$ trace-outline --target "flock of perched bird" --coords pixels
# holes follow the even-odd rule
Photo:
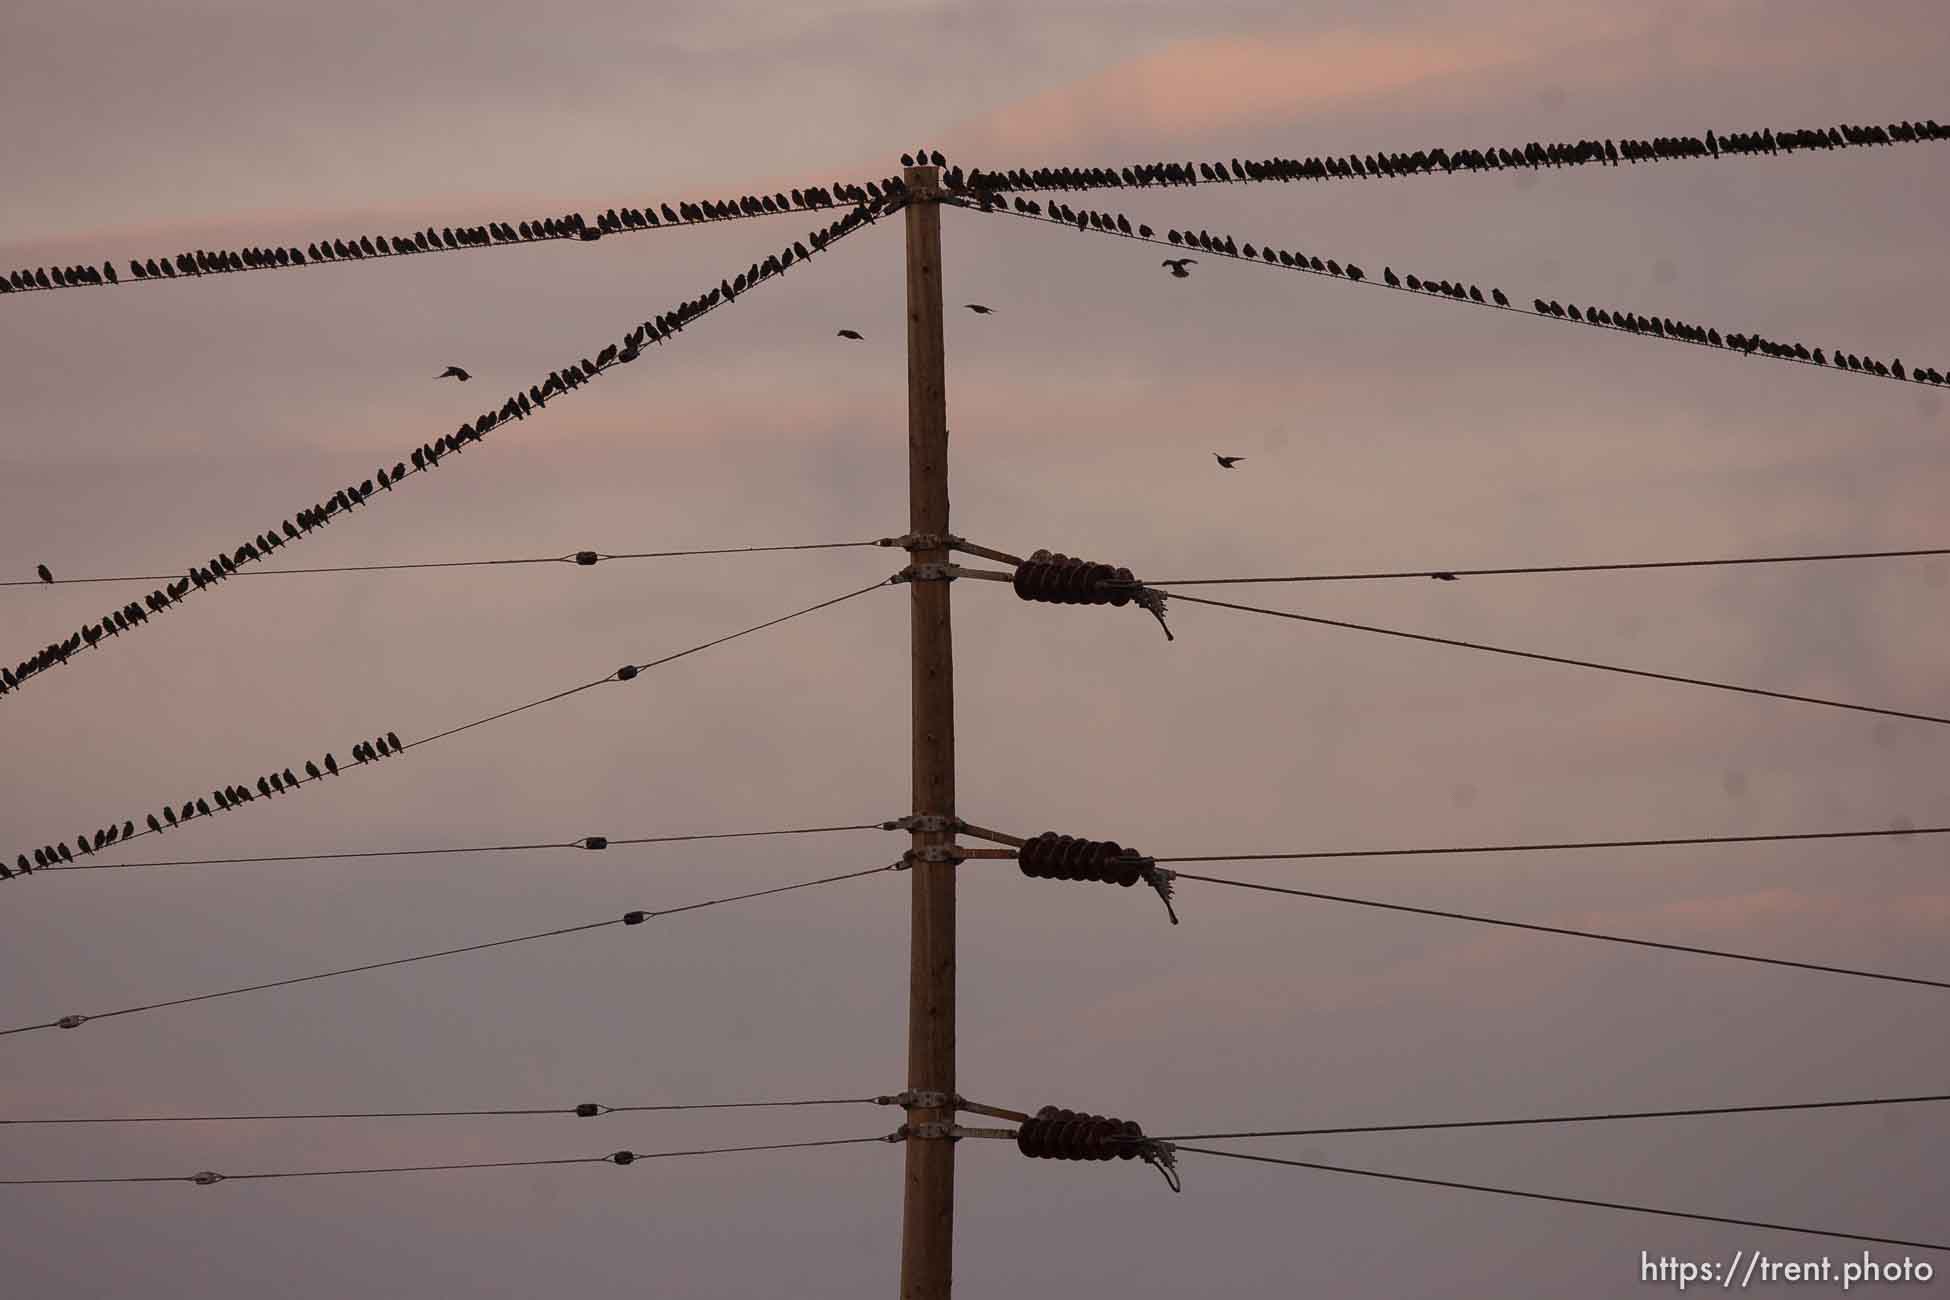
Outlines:
[[[179,810],[172,804],[145,815],[146,831],[138,831],[132,818],[118,826],[112,823],[89,834],[77,835],[72,851],[65,841],[46,845],[18,855],[11,868],[0,858],[0,879],[33,874],[33,870],[71,864],[107,847],[145,833],[160,833],[194,819],[237,808],[260,797],[269,798],[339,773],[340,767],[333,753],[323,755],[323,765],[308,760],[304,765],[305,777],[301,778],[289,767],[258,777],[254,784],[229,785],[212,790],[208,798],[196,797],[185,801]],[[397,754],[404,748],[397,735],[389,730],[385,735],[355,744],[351,752],[356,763],[363,764]]]
[[[1932,121],[1874,126],[1837,125],[1832,127],[1718,134],[1709,129],[1704,136],[1665,136],[1644,140],[1590,140],[1548,143],[1533,141],[1516,148],[1466,148],[1295,159],[1277,156],[1259,160],[1220,162],[1161,162],[1121,167],[1043,167],[969,172],[966,188],[978,192],[1093,189],[1239,182],[1393,178],[1426,174],[1668,161],[1927,142],[1950,139],[1950,129]]]
[[[1232,182],[1394,178],[1426,174],[1669,161],[1917,143],[1950,139],[1950,129],[1931,121],[1736,132],[1643,139],[1530,142],[1515,148],[1460,148],[1251,160],[1160,162],[1120,167],[1039,167],[987,171],[948,166],[938,150],[901,155],[903,163],[928,162],[945,169],[941,182],[947,190],[979,193],[1189,185]],[[593,241],[614,233],[876,201],[900,188],[898,177],[863,186],[841,181],[786,193],[605,210],[591,223],[582,214],[416,231],[404,235],[336,237],[296,246],[193,251],[127,262],[131,278],[142,281],[561,239]],[[122,283],[112,261],[99,266],[38,267],[0,274],[0,294]]]
[[[493,222],[479,226],[422,230],[403,235],[360,235],[317,240],[306,247],[252,247],[234,250],[193,250],[159,258],[129,259],[129,276],[141,281],[362,260],[486,246],[564,240],[595,241],[614,233],[877,202],[901,186],[897,178],[860,185],[842,181],[771,195],[747,195],[734,199],[607,209],[591,222],[580,213],[517,222]],[[20,270],[0,275],[0,294],[122,283],[113,262]]]
[[[641,323],[591,358],[586,356],[551,372],[545,379],[459,426],[457,430],[413,449],[407,459],[377,470],[373,477],[346,487],[227,552],[189,569],[185,576],[86,625],[10,668],[0,665],[0,697],[19,689],[27,680],[140,625],[184,599],[189,593],[213,586],[251,564],[366,504],[377,491],[391,491],[403,478],[435,469],[447,455],[457,454],[505,422],[521,420],[556,397],[584,386],[605,370],[638,359],[647,345],[663,343],[698,317],[732,301],[748,289],[827,248],[832,242],[885,215],[887,198],[870,199],[820,230],[815,231],[699,296]],[[438,377],[471,378],[459,367],[450,367]],[[44,584],[55,581],[44,563],[36,571]]]
[[[1837,349],[1831,354],[1798,342],[1781,342],[1756,333],[1726,332],[1670,318],[1651,317],[1620,309],[1584,308],[1539,298],[1533,301],[1537,315],[1635,334],[1836,369],[1844,372],[1940,386],[1950,382],[1950,374],[1933,366],[1906,368],[1899,357],[1886,363],[1864,355]],[[1016,196],[1008,201],[1017,215],[1051,220],[1074,228],[1203,251],[1207,253],[1360,282],[1368,278],[1360,266],[1298,252],[1237,242],[1232,237],[1169,229],[1162,240],[1149,225],[1134,224],[1122,214],[1074,209],[1057,201],[1046,205]],[[1403,277],[1385,266],[1381,286],[1406,292],[1430,293],[1478,306],[1517,311],[1501,289],[1493,287],[1487,296],[1474,284],[1409,274]],[[1161,264],[1176,278],[1187,278],[1196,258],[1172,258]],[[982,211],[1009,211],[1002,196],[985,194],[976,202]]]

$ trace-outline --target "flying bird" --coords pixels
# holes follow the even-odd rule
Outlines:
[[[1215,459],[1223,469],[1231,469],[1245,457],[1241,456],[1227,456],[1214,453]]]
[[[47,584],[51,584],[54,580],[51,571],[44,563],[37,565],[37,574],[41,582]]]
[[[844,328],[837,331],[837,337],[858,341],[863,340],[863,336],[858,332],[851,329]]]
[[[450,365],[435,378],[454,378],[462,382],[466,382],[472,377],[467,371],[460,367]]]
[[[994,314],[994,309],[985,305],[974,303],[964,304],[967,309],[979,315],[983,315]]]
[[[1196,264],[1196,259],[1185,258],[1181,259],[1167,259],[1161,262],[1161,266],[1169,269],[1174,278],[1189,278],[1189,271],[1185,268],[1191,264]]]

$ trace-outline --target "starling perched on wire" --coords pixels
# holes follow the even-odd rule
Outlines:
[[[863,340],[863,336],[858,332],[851,329],[843,328],[837,331],[837,337],[858,341]]]
[[[466,382],[472,377],[467,371],[460,367],[450,365],[435,378],[454,378],[462,382]]]
[[[1227,456],[1214,453],[1215,459],[1223,469],[1231,469],[1245,457],[1241,456]]]
[[[1161,262],[1161,266],[1169,269],[1171,274],[1176,278],[1189,278],[1189,271],[1185,268],[1191,264],[1196,264],[1196,259],[1184,258],[1182,259],[1167,259]]]
[[[37,575],[42,583],[46,584],[50,584],[54,581],[53,576],[49,568],[44,563],[37,565]]]

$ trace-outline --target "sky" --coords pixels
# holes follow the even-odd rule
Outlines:
[[[888,174],[916,146],[981,168],[1338,153],[1946,118],[1941,7],[1920,0],[1305,4],[581,4],[77,3],[1,11],[0,267],[50,265],[734,195]],[[1942,394],[1443,305],[1209,258],[1173,280],[1152,248],[994,216],[943,213],[954,531],[1008,553],[1047,547],[1177,579],[1943,547]],[[1158,1133],[1377,1124],[1936,1093],[1950,1063],[1938,990],[1557,938],[1183,882],[1173,928],[1148,892],[1029,880],[993,861],[960,868],[959,1087],[978,1102],[1115,1113]],[[986,827],[1110,838],[1160,856],[1868,829],[1942,823],[1942,728],[1177,604],[1169,643],[1144,612],[1026,605],[997,583],[954,587],[960,814]],[[705,229],[0,300],[0,553],[8,579],[173,572],[229,548],[810,230],[787,215]],[[904,1086],[908,879],[893,873],[653,921],[0,1040],[0,1117],[552,1107],[875,1096]],[[393,730],[409,741],[870,584],[899,567],[894,551],[853,550],[262,578],[229,583],[0,701],[0,826],[24,849]],[[900,1152],[866,1144],[637,1163],[255,1182],[0,1187],[0,1271],[21,1295],[183,1295],[875,1294],[898,1279]],[[277,565],[352,565],[872,540],[905,530],[903,258],[898,220],[863,231],[651,353],[276,558]],[[1713,162],[1058,197],[1361,263],[1950,367],[1947,144]],[[374,851],[876,822],[908,811],[907,595],[891,588],[103,858],[108,861]],[[962,1296],[1640,1295],[1641,1256],[1859,1259],[1850,1243],[1185,1155],[1182,1197],[1141,1166],[1027,1162],[1004,1143],[960,1146],[956,1280]],[[671,845],[50,873],[0,884],[0,1025],[37,1022],[695,902],[893,861],[905,837],[877,831]],[[1231,589],[1280,609],[1916,712],[1950,713],[1941,668],[1950,559]],[[1235,879],[1943,980],[1950,913],[1940,838],[1211,865]],[[1935,1106],[1234,1143],[1255,1154],[1915,1240],[1943,1240],[1950,1125]],[[855,1106],[601,1116],[3,1128],[0,1178],[107,1177],[531,1159],[885,1135],[898,1113]],[[155,584],[0,588],[8,663]]]

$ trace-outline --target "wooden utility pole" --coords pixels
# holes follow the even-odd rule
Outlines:
[[[911,588],[913,815],[945,819],[942,830],[913,830],[909,1029],[907,1087],[915,1092],[939,1094],[945,1106],[909,1109],[908,1124],[950,1126],[955,1120],[956,865],[951,861],[926,861],[927,852],[954,844],[955,786],[953,667],[949,580],[916,576]],[[948,564],[949,507],[938,169],[917,165],[903,171],[911,201],[905,209],[909,412],[910,534],[926,541],[909,552],[913,566]],[[944,1135],[907,1138],[905,1153],[901,1290],[902,1300],[948,1300],[952,1277],[955,1143]]]

